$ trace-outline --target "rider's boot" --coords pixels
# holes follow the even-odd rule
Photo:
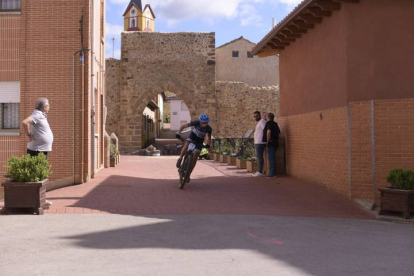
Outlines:
[[[181,157],[177,160],[176,167],[179,168],[181,167],[182,158]]]

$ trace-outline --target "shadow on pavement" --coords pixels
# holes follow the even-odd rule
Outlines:
[[[156,216],[146,217],[141,225],[93,233],[67,237],[63,238],[73,240],[76,246],[85,248],[105,250],[140,249],[148,248],[155,249],[167,249],[194,250],[194,254],[201,250],[229,250],[234,249],[254,251],[276,260],[284,262],[283,269],[279,274],[275,270],[274,275],[312,275],[318,276],[361,275],[389,276],[390,275],[409,276],[414,269],[410,250],[414,245],[414,240],[406,238],[412,236],[413,226],[405,226],[366,221],[352,220],[281,217],[257,216],[224,216]],[[287,274],[291,269],[306,272],[295,274]]]

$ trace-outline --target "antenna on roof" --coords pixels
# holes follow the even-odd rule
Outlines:
[[[112,57],[114,60],[114,52],[115,42],[116,38],[115,37],[111,37],[112,45]]]
[[[275,26],[275,18],[272,18],[272,30]]]

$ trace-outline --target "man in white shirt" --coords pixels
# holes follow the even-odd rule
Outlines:
[[[266,144],[263,140],[263,132],[266,125],[266,121],[262,118],[261,114],[258,110],[254,112],[254,117],[257,122],[257,124],[255,128],[254,137],[254,143],[257,157],[258,161],[258,171],[252,175],[254,176],[252,177],[257,177],[264,176],[263,171],[264,159],[263,157],[266,145]]]

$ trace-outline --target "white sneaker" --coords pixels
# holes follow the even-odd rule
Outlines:
[[[252,175],[254,177],[262,177],[265,175],[261,173],[257,171],[257,172]]]

